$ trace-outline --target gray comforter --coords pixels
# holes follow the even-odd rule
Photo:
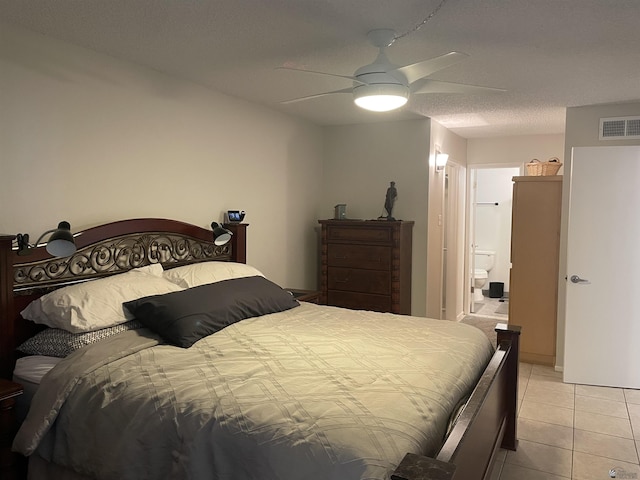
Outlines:
[[[407,452],[434,453],[442,442],[450,413],[475,384],[493,351],[486,336],[474,327],[446,321],[340,309],[303,303],[292,310],[238,322],[186,349],[166,345],[147,330],[128,331],[80,350],[65,359],[44,377],[27,418],[15,440],[14,449],[26,455],[36,452],[47,460],[92,477],[102,479],[234,479],[329,480],[386,479]]]

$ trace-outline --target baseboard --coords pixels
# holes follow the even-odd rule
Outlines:
[[[520,361],[527,363],[537,364],[549,366],[554,368],[556,359],[555,355],[546,355],[534,353],[520,351]]]

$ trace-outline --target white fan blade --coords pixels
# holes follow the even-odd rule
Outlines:
[[[328,95],[346,93],[352,93],[354,89],[350,88],[345,88],[345,89],[327,92],[311,95],[294,99],[283,101],[279,103],[285,104],[289,104],[311,99]]]
[[[436,93],[454,93],[469,94],[489,92],[505,92],[505,89],[490,87],[458,83],[426,79],[422,79],[411,85],[411,94]]]
[[[310,70],[287,67],[281,66],[283,67],[276,67],[276,69],[283,70],[287,70],[306,73],[335,77],[349,80],[365,85],[365,83],[355,77],[351,76],[340,75],[323,72]]]
[[[452,65],[468,57],[468,55],[460,52],[451,52],[446,54],[420,62],[402,67],[398,67],[395,71],[401,72],[407,79],[410,84],[419,79],[423,78]]]

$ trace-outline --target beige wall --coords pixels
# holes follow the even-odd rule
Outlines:
[[[248,233],[248,260],[275,281],[294,287],[316,287],[316,255],[314,233],[322,172],[323,134],[320,128],[278,113],[133,64],[6,25],[0,27],[0,233],[30,233],[33,239],[63,219],[69,221],[75,230],[103,222],[134,217],[168,217],[206,226],[213,220],[220,221],[224,210],[238,208],[247,210]]]
[[[384,214],[384,197],[390,181],[395,181],[398,192],[398,198],[395,204],[394,217],[415,222],[413,233],[412,289],[412,315],[439,317],[441,290],[441,268],[442,232],[436,216],[442,212],[442,188],[444,175],[435,175],[434,157],[436,145],[449,154],[451,159],[462,165],[466,164],[466,141],[430,119],[330,127],[326,127],[323,196],[318,218],[332,218],[335,204],[347,203],[347,213],[350,218],[372,219]]]
[[[398,192],[393,214],[396,219],[414,220],[412,275],[412,314],[420,316],[425,315],[427,237],[427,206],[431,121],[426,119],[408,121],[332,127],[326,127],[324,173],[321,204],[318,213],[320,219],[332,218],[335,204],[346,203],[348,218],[373,219],[384,214],[384,203],[386,191],[390,181],[395,181]]]
[[[569,181],[571,173],[571,152],[573,147],[596,146],[619,146],[640,145],[640,140],[599,140],[599,118],[633,116],[640,116],[640,102],[631,102],[623,104],[612,104],[577,107],[568,108],[566,114],[566,125],[564,154],[566,159],[564,168],[565,172],[563,187],[563,208],[561,238],[558,306],[557,363],[557,367],[561,369],[564,364],[564,342],[566,281],[567,237],[569,194]]]
[[[0,232],[24,232],[36,237],[62,219],[70,221],[74,230],[113,220],[143,216],[176,218],[206,227],[212,220],[221,220],[225,209],[240,208],[248,211],[249,235],[248,261],[279,283],[291,286],[315,288],[317,280],[317,218],[332,218],[335,203],[346,203],[351,218],[375,218],[383,213],[384,195],[390,180],[396,180],[399,194],[394,213],[395,217],[414,220],[413,291],[413,314],[437,316],[439,306],[441,233],[437,224],[437,212],[441,210],[441,177],[433,175],[433,161],[436,145],[459,165],[496,160],[496,141],[473,140],[471,144],[429,119],[323,128],[152,70],[15,27],[2,24],[0,56]],[[513,152],[528,151],[519,161],[527,161],[532,150],[504,139],[501,156],[510,160]],[[428,240],[427,212],[432,215]]]
[[[564,135],[560,134],[553,135],[532,135],[501,137],[475,138],[468,139],[468,165],[487,166],[521,166],[535,158],[542,160],[547,160],[552,157],[558,157],[562,163],[564,156]],[[562,170],[558,173],[562,174]]]

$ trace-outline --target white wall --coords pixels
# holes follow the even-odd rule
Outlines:
[[[395,181],[398,194],[392,215],[397,219],[414,221],[412,275],[412,315],[425,316],[426,264],[427,242],[426,238],[430,124],[430,119],[409,121],[330,127],[326,127],[324,174],[322,188],[322,199],[318,215],[322,219],[332,218],[335,204],[347,203],[347,217],[357,219],[374,219],[383,214],[385,195],[390,181]]]
[[[478,250],[490,250],[495,251],[494,266],[489,272],[489,278],[483,289],[488,290],[491,282],[504,282],[504,291],[509,292],[512,200],[513,188],[512,177],[519,175],[519,168],[477,168],[477,179],[475,221],[475,242]]]
[[[109,221],[135,217],[167,217],[205,226],[222,219],[224,210],[236,208],[247,210],[248,234],[248,261],[285,286],[315,288],[317,257],[314,235],[322,172],[323,136],[321,128],[146,68],[7,25],[0,25],[0,233],[30,233],[33,239],[63,219],[70,222],[74,230]]]

